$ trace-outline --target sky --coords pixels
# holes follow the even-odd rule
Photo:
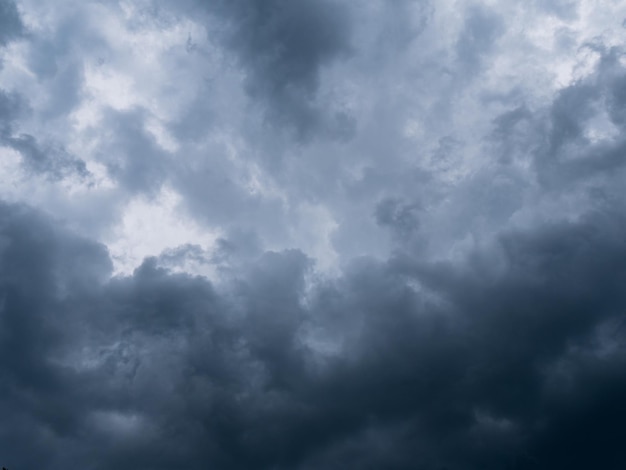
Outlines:
[[[167,470],[306,470],[329,469],[449,470],[626,469],[626,125],[626,0],[0,0],[0,464],[11,470]]]

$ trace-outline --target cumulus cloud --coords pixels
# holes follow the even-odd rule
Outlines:
[[[91,2],[22,0],[0,3],[0,40],[4,65],[0,72],[0,366],[0,457],[7,468],[273,469],[370,468],[450,470],[623,467],[622,437],[626,319],[626,205],[624,201],[625,8],[617,2],[600,8],[587,1],[475,3],[371,0],[353,5],[332,0],[248,2]]]

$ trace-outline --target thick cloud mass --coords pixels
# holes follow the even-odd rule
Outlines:
[[[354,469],[460,470],[625,468],[626,374],[626,50],[625,7],[621,2],[561,1],[539,2],[366,1],[353,3],[330,0],[94,2],[0,1],[0,437],[0,464],[10,469]]]
[[[523,468],[565,466],[617,468],[624,463],[619,436],[626,411],[621,401],[626,384],[623,374],[626,264],[625,218],[596,212],[575,223],[549,225],[534,233],[508,233],[501,236],[494,253],[477,252],[460,265],[391,259],[383,263],[365,259],[353,263],[339,280],[318,283],[305,292],[310,262],[300,251],[267,252],[234,281],[217,288],[204,278],[167,273],[151,257],[130,276],[108,280],[111,265],[105,247],[73,236],[28,208],[2,206],[2,338],[2,454],[13,467],[160,468],[205,468],[343,468],[347,466],[403,468]],[[493,265],[484,258],[497,257]]]

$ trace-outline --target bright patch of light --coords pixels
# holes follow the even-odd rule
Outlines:
[[[165,250],[175,248],[185,244],[198,245],[205,250],[209,250],[220,235],[219,231],[206,229],[197,224],[183,213],[180,207],[181,198],[173,189],[165,188],[153,199],[143,196],[133,199],[125,208],[120,222],[104,241],[109,249],[114,265],[114,274],[129,274],[142,263],[146,257],[159,255]]]

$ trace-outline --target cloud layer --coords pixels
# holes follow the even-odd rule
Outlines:
[[[588,468],[621,469],[626,463],[622,448],[626,385],[626,198],[626,115],[625,4],[611,1],[599,9],[592,1],[514,2],[340,1],[184,1],[174,4],[149,0],[99,2],[0,0],[0,411],[0,463],[8,468],[163,469],[319,469],[370,468],[442,470]]]

